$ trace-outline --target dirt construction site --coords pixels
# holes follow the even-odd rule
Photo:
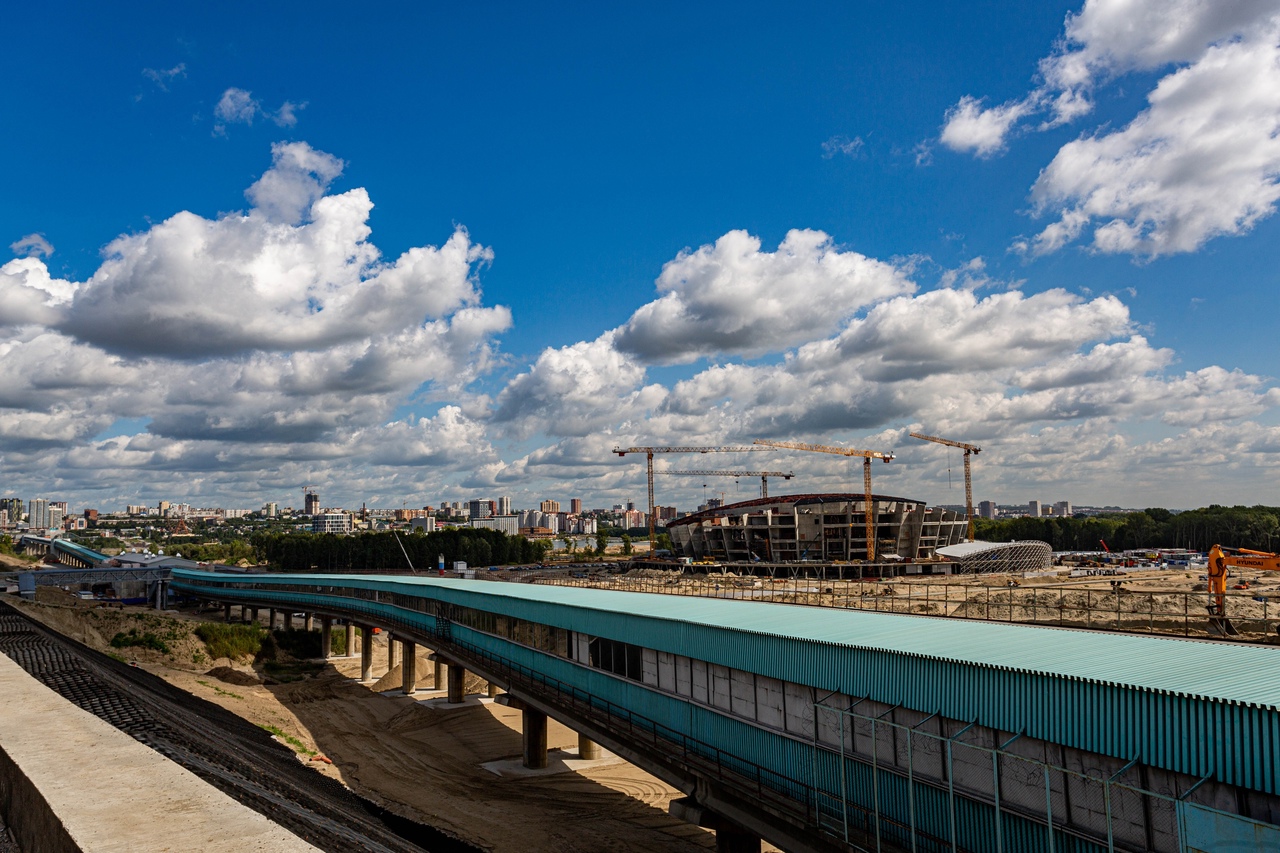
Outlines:
[[[373,635],[376,684],[359,684],[360,656],[334,657],[327,661],[283,659],[266,669],[249,659],[213,659],[194,631],[203,622],[221,622],[222,611],[156,611],[141,607],[104,607],[50,587],[40,587],[35,603],[4,597],[17,609],[64,636],[137,667],[198,698],[211,702],[265,730],[291,749],[307,771],[328,777],[388,812],[435,829],[459,842],[444,848],[507,851],[607,851],[614,853],[715,849],[715,834],[667,815],[667,805],[681,792],[607,753],[600,760],[577,762],[577,734],[551,720],[548,733],[550,768],[544,772],[520,772],[521,713],[483,698],[485,682],[468,683],[469,702],[447,708],[433,686],[433,665],[419,646],[417,665],[419,693],[403,696],[401,667],[389,670],[386,634]],[[113,637],[152,635],[163,648],[111,645]]]
[[[600,573],[580,578],[554,573],[533,580],[537,583],[898,613],[1205,638],[1213,637],[1207,617],[1209,595],[1203,570],[1159,569],[1070,577],[1067,571],[1038,573],[1031,577],[1009,574],[927,575],[861,581],[812,578],[763,578],[749,574],[737,575],[727,566],[726,570],[697,574],[649,569],[623,574]],[[1280,574],[1242,570],[1229,576],[1231,587],[1225,597],[1225,614],[1239,634],[1233,640],[1280,645]]]

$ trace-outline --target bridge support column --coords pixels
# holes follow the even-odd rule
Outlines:
[[[602,758],[602,748],[595,742],[580,733],[578,736],[578,758],[581,760],[596,760]]]
[[[392,670],[398,665],[398,653],[397,640],[394,634],[388,633],[388,671]]]
[[[414,643],[406,640],[402,642],[403,650],[403,694],[408,695],[416,694],[416,649]]]
[[[448,674],[447,679],[448,691],[447,701],[452,704],[463,703],[465,692],[465,684],[466,670],[461,666],[453,664],[448,666]]]
[[[321,619],[321,658],[328,659],[331,655],[332,619],[324,615]]]
[[[731,822],[699,805],[693,798],[687,797],[671,801],[668,810],[670,815],[696,825],[714,830],[716,834],[716,853],[761,853],[761,837]]]
[[[271,608],[268,612],[268,623],[267,627],[269,631],[275,630],[277,615],[277,609]]]
[[[445,689],[446,677],[446,670],[451,670],[453,667],[447,667],[443,660],[436,656],[433,662],[433,689],[438,690]]]
[[[366,683],[372,681],[373,655],[372,630],[369,625],[362,625],[361,630],[361,681]]]
[[[162,610],[165,608],[166,600],[166,582],[163,580],[157,580],[156,597],[156,610]]]
[[[345,657],[353,657],[355,654],[355,626],[352,622],[348,621],[346,625],[346,633],[345,640],[346,644],[345,651]]]
[[[224,620],[227,624],[231,622],[231,605],[228,603],[224,605]]]
[[[308,632],[314,630],[314,616],[310,613],[304,613],[304,629]]]
[[[487,694],[489,698],[495,698],[499,692],[499,686],[493,682],[487,682]]]
[[[254,624],[258,623],[259,619],[259,608],[255,607],[249,609],[250,617],[249,621]]]
[[[529,708],[524,708],[522,712],[522,763],[525,768],[534,769],[545,769],[547,765],[547,716],[542,712]]]

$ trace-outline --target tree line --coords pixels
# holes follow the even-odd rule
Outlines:
[[[978,540],[1000,542],[1031,539],[1047,542],[1057,551],[1101,551],[1100,540],[1113,550],[1152,548],[1184,548],[1204,552],[1215,544],[1274,552],[1280,545],[1280,507],[1256,506],[1213,506],[1176,513],[1162,508],[1149,508],[1139,512],[1090,517],[975,519],[975,535]]]
[[[417,533],[398,535],[392,532],[364,533],[353,536],[301,533],[263,533],[254,536],[251,541],[258,563],[270,563],[276,569],[287,572],[368,572],[410,568],[410,562],[417,571],[435,571],[440,554],[444,556],[446,566],[451,568],[455,561],[465,561],[469,567],[538,563],[544,559],[552,543],[484,528],[452,528],[425,534]]]

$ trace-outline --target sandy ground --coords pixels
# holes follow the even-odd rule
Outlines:
[[[1026,577],[1003,574],[901,577],[876,582],[761,578],[732,575],[684,576],[662,571],[645,571],[627,575],[600,575],[581,580],[547,579],[538,582],[692,596],[761,601],[901,613],[1022,622],[1208,638],[1207,595],[1203,571],[1179,569],[1134,572],[1120,575],[1070,578],[1066,574]],[[1228,589],[1227,614],[1240,633],[1237,641],[1280,644],[1280,573],[1233,570],[1229,585],[1246,580],[1249,590]],[[1121,586],[1118,594],[1112,587],[1113,580]]]
[[[192,613],[157,614],[144,608],[98,609],[42,586],[39,603],[22,606],[50,626],[97,649],[121,655],[171,683],[259,725],[275,728],[294,740],[301,760],[392,811],[451,832],[481,847],[497,851],[543,851],[559,853],[633,853],[714,849],[714,834],[669,817],[666,805],[681,793],[639,769],[613,757],[574,771],[520,778],[501,777],[481,766],[488,762],[520,759],[520,713],[486,701],[458,708],[435,708],[432,664],[421,651],[417,664],[419,695],[411,699],[395,688],[382,692],[358,683],[360,657],[334,658],[314,675],[283,684],[239,684],[206,674],[215,667],[228,666],[250,674],[248,662],[200,659],[203,644],[188,632],[200,621]],[[133,626],[167,637],[171,654],[139,649],[111,649],[109,638]],[[577,734],[550,720],[547,740],[555,758],[576,758]],[[375,634],[374,677],[388,676],[386,638]],[[310,751],[331,759],[332,765],[310,759]],[[398,669],[381,683],[399,683]],[[478,678],[468,686],[483,689]],[[203,617],[217,622],[212,611]]]

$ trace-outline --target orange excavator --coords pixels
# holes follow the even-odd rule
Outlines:
[[[1233,568],[1250,569],[1259,571],[1280,572],[1280,554],[1240,548],[1228,548],[1215,544],[1208,553],[1208,571],[1210,602],[1208,608],[1210,633],[1222,636],[1239,636],[1238,632],[1227,617],[1225,607],[1228,569]]]

